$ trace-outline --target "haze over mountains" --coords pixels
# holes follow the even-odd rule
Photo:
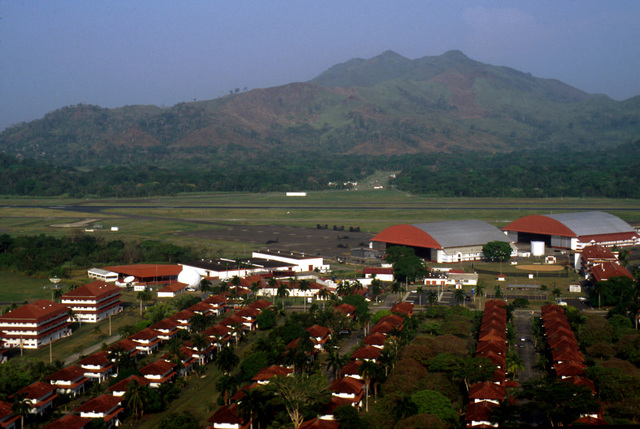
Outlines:
[[[167,108],[152,106],[127,106],[111,110],[89,105],[70,106],[49,113],[42,119],[10,127],[0,134],[0,150],[6,154],[55,164],[93,167],[109,165],[177,165],[223,158],[248,159],[289,154],[311,157],[317,155],[396,155],[426,153],[459,153],[467,151],[495,153],[525,150],[586,151],[615,147],[638,139],[640,134],[640,96],[623,101],[615,101],[603,95],[591,95],[553,79],[541,79],[510,68],[493,66],[472,60],[459,51],[451,51],[442,55],[411,60],[389,51],[369,59],[354,59],[332,67],[309,82],[232,93],[219,99],[183,103]]]

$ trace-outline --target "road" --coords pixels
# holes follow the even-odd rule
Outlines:
[[[524,369],[519,372],[518,378],[520,383],[524,382],[530,379],[541,377],[542,374],[535,367],[538,357],[534,342],[531,325],[533,316],[539,317],[541,313],[528,310],[514,310],[514,323],[516,331],[516,338],[518,349],[518,354],[524,365]]]
[[[92,354],[98,351],[102,348],[102,344],[104,343],[110,345],[120,340],[121,335],[117,334],[107,338],[104,342],[99,344],[95,344],[77,353],[75,353],[69,356],[63,361],[65,367],[70,365],[78,360],[82,356],[87,356]]]

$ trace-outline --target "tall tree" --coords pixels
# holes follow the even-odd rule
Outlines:
[[[375,376],[376,372],[380,370],[378,364],[373,361],[369,360],[364,360],[358,368],[358,373],[362,378],[364,382],[365,386],[365,411],[368,412],[369,400],[369,393],[370,385],[372,380]]]
[[[295,429],[299,428],[305,418],[304,411],[305,410],[326,402],[330,396],[327,390],[327,383],[326,378],[319,374],[315,374],[308,378],[296,374],[295,376],[274,377],[267,386],[267,389],[275,394],[274,400],[285,407]]]
[[[303,295],[303,300],[304,312],[306,312],[306,305],[307,299],[306,292],[310,290],[310,285],[311,285],[309,281],[305,279],[298,281],[297,287],[299,291],[301,291]]]
[[[222,371],[226,374],[229,375],[233,369],[237,366],[240,360],[238,356],[235,353],[233,348],[229,346],[224,347],[218,352],[215,363],[217,368]]]
[[[142,316],[143,312],[143,303],[151,300],[152,298],[151,292],[149,288],[145,287],[144,291],[139,291],[136,297],[137,299],[140,303],[140,316]]]

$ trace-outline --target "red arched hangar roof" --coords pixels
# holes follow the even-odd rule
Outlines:
[[[404,224],[389,227],[382,231],[371,240],[374,241],[407,246],[429,248],[442,249],[442,246],[430,235],[421,229],[411,225]]]
[[[503,228],[503,230],[508,231],[549,235],[572,237],[576,237],[578,235],[562,223],[545,215],[529,215],[516,220]]]

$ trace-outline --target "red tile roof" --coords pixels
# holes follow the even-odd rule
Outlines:
[[[472,422],[490,422],[491,420],[492,408],[499,406],[495,403],[484,401],[479,402],[470,402],[467,406],[465,416],[465,421],[469,423]],[[476,425],[475,427],[480,427]]]
[[[351,358],[354,359],[378,359],[381,353],[381,349],[380,348],[368,345],[369,346],[364,346],[357,349],[352,353]]]
[[[52,393],[56,391],[56,387],[48,383],[38,381],[29,385],[22,389],[17,392],[19,394],[24,394],[28,398],[33,400],[37,400]]]
[[[314,325],[305,329],[307,330],[305,331],[309,332],[312,337],[324,337],[330,334],[330,330],[327,328],[323,326],[318,325]]]
[[[388,323],[396,327],[397,327],[403,324],[405,319],[401,316],[395,315],[396,314],[392,314],[383,317],[377,322],[380,323]]]
[[[132,375],[116,383],[112,386],[108,388],[108,392],[120,392],[127,391],[129,385],[132,381],[136,382],[141,386],[146,386],[150,384],[150,380],[140,376],[136,375]]]
[[[173,282],[175,283],[171,283],[164,287],[158,290],[158,293],[162,292],[163,293],[177,293],[187,289],[189,285],[184,283],[178,282]]]
[[[497,400],[502,401],[505,397],[505,388],[502,386],[489,381],[485,381],[471,385],[469,389],[469,399],[492,400]]]
[[[376,332],[376,333],[371,334],[366,337],[362,340],[364,345],[383,346],[387,340],[387,336],[380,332]]]
[[[265,300],[261,299],[261,300],[256,301],[249,305],[249,307],[261,309],[265,309],[273,306],[273,304]]]
[[[80,378],[84,377],[85,370],[78,366],[70,366],[56,372],[50,376],[45,379],[51,381],[67,381],[71,382]]]
[[[590,272],[596,282],[599,281],[604,281],[614,277],[626,277],[632,279],[634,279],[633,275],[628,270],[617,263],[608,262],[604,262],[604,263],[593,266],[590,268]]]
[[[92,399],[81,405],[75,409],[76,412],[95,413],[107,413],[119,405],[123,398],[115,397],[108,394],[104,394]]]
[[[67,415],[43,427],[43,429],[82,429],[89,425],[92,421],[92,419],[85,417],[81,417],[71,414],[67,414]]]
[[[395,304],[391,309],[392,312],[405,314],[409,316],[413,315],[414,311],[414,304],[407,302],[402,302]]]
[[[228,406],[223,406],[218,409],[208,420],[209,423],[227,424],[232,425],[234,424],[243,425],[245,424],[245,419],[238,416],[238,410],[236,404],[232,404]]]
[[[255,376],[250,379],[253,381],[265,381],[270,379],[276,376],[285,376],[292,373],[294,371],[291,369],[276,365],[271,365],[260,370]]]
[[[79,287],[64,294],[63,293],[62,299],[67,298],[72,298],[76,299],[81,298],[99,298],[121,292],[120,288],[114,284],[104,282],[99,280]]]
[[[28,321],[32,323],[36,321],[43,321],[63,313],[66,314],[69,310],[67,306],[55,303],[44,299],[40,299],[32,303],[24,305],[10,312],[0,316],[0,323],[14,323],[18,321]]]
[[[328,390],[332,392],[337,393],[351,394],[358,395],[363,390],[364,386],[364,382],[350,377],[343,377],[335,380],[329,385]]]
[[[348,315],[352,315],[358,309],[354,306],[349,304],[343,303],[345,304],[341,304],[334,307],[334,310],[336,310]]]
[[[340,423],[335,420],[325,420],[317,418],[303,422],[298,429],[337,429],[340,427]]]
[[[177,276],[182,271],[183,267],[179,265],[144,264],[137,264],[135,265],[126,265],[106,267],[103,269],[110,271],[116,272],[120,274],[129,276],[130,275],[139,278],[149,278],[158,277]]]
[[[176,365],[170,362],[162,360],[158,360],[149,364],[145,366],[139,370],[140,374],[145,375],[157,375],[161,376],[167,373],[172,371]]]

